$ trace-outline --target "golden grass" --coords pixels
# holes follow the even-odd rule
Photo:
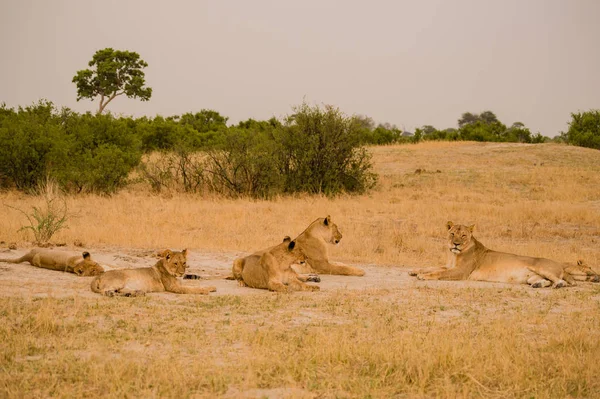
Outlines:
[[[257,397],[278,397],[276,389],[283,389],[294,397],[432,397],[595,397],[599,391],[597,356],[600,346],[599,290],[593,292],[474,289],[419,289],[409,291],[338,291],[327,294],[270,295],[261,297],[213,297],[179,296],[176,301],[158,301],[152,297],[117,300],[109,298],[31,299],[9,298],[0,302],[2,350],[0,381],[1,397],[212,397],[219,396],[242,397],[242,392],[258,392]]]
[[[415,284],[412,289],[339,290],[285,295],[267,293],[257,296],[152,296],[132,299],[77,296],[62,298],[4,297],[0,302],[0,397],[476,397],[599,397],[600,286],[589,284],[562,290],[535,290],[521,286],[505,288]],[[490,248],[572,262],[581,257],[596,268],[600,260],[600,151],[551,144],[537,145],[460,143],[425,143],[421,144],[371,148],[380,183],[375,191],[365,196],[279,198],[273,201],[229,200],[188,195],[154,196],[139,188],[110,197],[86,196],[68,197],[68,205],[77,216],[54,238],[55,242],[81,240],[90,248],[112,247],[161,249],[187,247],[197,251],[250,251],[274,244],[285,235],[298,235],[313,219],[330,214],[345,234],[341,244],[331,250],[333,260],[384,265],[388,267],[444,264],[445,221],[476,224],[476,236]],[[24,243],[32,237],[15,231],[23,224],[22,214],[4,206],[0,223],[0,241]],[[11,192],[0,194],[0,202],[23,209],[38,203],[37,198]]]
[[[330,214],[345,235],[341,244],[332,250],[332,256],[343,261],[397,265],[439,264],[445,261],[442,247],[445,221],[476,224],[476,236],[491,248],[568,261],[583,257],[592,265],[600,262],[596,241],[600,232],[600,154],[595,150],[551,144],[538,145],[461,143],[425,143],[421,144],[372,148],[375,169],[380,175],[380,184],[374,192],[364,196],[331,198],[306,196],[278,198],[273,201],[233,200],[191,195],[154,196],[143,190],[123,192],[112,197],[76,196],[68,199],[69,208],[77,216],[69,221],[69,230],[59,231],[53,241],[71,243],[77,239],[92,247],[108,245],[157,249],[167,247],[230,251],[251,251],[272,245],[286,235],[296,236],[314,219]],[[0,239],[7,242],[33,240],[26,232],[16,233],[24,222],[23,214],[4,206],[0,229]],[[0,194],[0,203],[25,209],[38,202],[37,198],[14,193]],[[426,172],[415,173],[418,168]]]

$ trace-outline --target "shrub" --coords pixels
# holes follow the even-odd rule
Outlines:
[[[158,192],[165,190],[178,190],[186,192],[197,192],[201,191],[205,188],[206,184],[204,171],[205,165],[203,154],[191,152],[191,150],[180,147],[172,152],[163,152],[155,154],[147,160],[141,163],[138,170],[143,180],[150,184],[153,191]]]
[[[275,141],[271,131],[265,130],[231,128],[222,136],[218,145],[207,153],[208,159],[206,166],[207,180],[211,191],[231,196],[246,196],[266,198],[282,192],[284,177],[280,172],[275,155],[281,151],[281,145]]]
[[[48,242],[55,233],[62,229],[68,228],[66,224],[69,217],[68,207],[65,199],[57,184],[49,179],[44,183],[39,185],[36,193],[43,198],[43,205],[38,207],[34,206],[29,213],[16,207],[10,207],[19,211],[27,218],[29,225],[22,226],[18,231],[29,230],[33,232],[35,239],[38,244],[43,244]]]
[[[561,134],[561,137],[565,139],[567,143],[574,145],[591,148],[600,149],[600,110],[591,110],[586,112],[576,113],[571,114],[572,119],[569,123],[569,128],[567,132]]]
[[[4,104],[1,109],[0,130],[0,175],[4,176],[5,181],[13,184],[18,190],[31,190],[48,175],[48,167],[55,160],[64,156],[66,148],[66,142],[60,130],[60,122],[55,116],[55,109],[51,102],[41,101],[36,104],[25,108],[18,107],[18,111],[7,109]]]
[[[65,190],[78,192],[89,191],[107,194],[114,192],[124,185],[128,174],[141,160],[141,143],[135,132],[136,122],[130,118],[115,118],[110,115],[100,115],[94,116],[89,113],[81,115],[64,108],[59,113],[51,102],[41,101],[27,108],[20,108],[16,111],[3,106],[0,111],[0,180],[21,190],[31,190],[48,176],[54,179]]]
[[[342,192],[361,193],[373,187],[376,182],[376,176],[371,170],[370,154],[361,145],[362,122],[355,117],[348,117],[332,106],[321,108],[317,106],[312,107],[304,103],[294,109],[295,113],[287,118],[282,129],[275,131],[277,141],[281,143],[281,151],[276,153],[280,171],[285,177],[285,192],[300,192],[334,194]]]

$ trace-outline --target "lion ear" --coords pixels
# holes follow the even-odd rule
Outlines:
[[[294,249],[296,243],[295,241],[291,241],[288,245],[288,250],[291,251]]]
[[[182,252],[183,256],[186,257],[187,257],[187,249],[188,248],[182,250]]]
[[[83,259],[87,259],[86,260],[91,258],[91,256],[89,252],[86,251],[82,253]]]
[[[170,249],[165,249],[167,250],[162,251],[160,255],[162,257],[168,260],[170,259],[173,253],[172,252]]]
[[[290,236],[285,236],[283,239],[284,244],[286,242],[290,242],[291,240]]]
[[[578,266],[582,266],[584,265],[584,261],[582,259],[578,259],[580,260],[577,260],[577,264]]]
[[[451,221],[448,221],[446,226],[449,231],[454,225],[455,224]]]
[[[469,226],[468,227],[469,231],[472,233],[474,230],[475,226],[474,224]]]
[[[324,221],[324,225],[327,226],[331,223],[331,216],[329,215],[328,214]]]

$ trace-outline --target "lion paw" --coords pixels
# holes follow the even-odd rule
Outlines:
[[[600,276],[598,275],[593,275],[595,276],[591,277],[589,281],[594,282],[592,283],[596,283],[600,282]]]
[[[133,291],[127,292],[123,294],[123,296],[128,297],[134,297],[145,296],[147,292],[139,290],[135,290]]]
[[[417,276],[418,274],[418,272],[416,271],[408,271],[408,275],[411,276]]]
[[[213,286],[208,286],[210,287],[206,287],[207,291],[210,292],[216,292],[217,290],[217,288]]]
[[[311,285],[307,285],[309,291],[320,291],[320,287],[318,286]]]
[[[561,288],[569,286],[567,282],[563,280],[558,280],[553,286],[553,288]]]
[[[183,279],[197,280],[202,279],[202,277],[198,275],[192,274],[184,274]]]
[[[309,275],[306,281],[319,283],[321,280],[320,276],[317,274],[309,274]]]
[[[542,282],[537,282],[530,285],[532,286],[530,287],[535,288],[542,288],[543,286]]]

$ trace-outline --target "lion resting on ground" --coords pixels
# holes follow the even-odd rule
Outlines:
[[[304,267],[296,267],[297,271],[305,273],[313,273],[337,275],[362,276],[365,274],[364,270],[356,267],[340,264],[334,264],[329,261],[328,249],[327,244],[338,244],[343,237],[336,224],[332,222],[330,215],[325,218],[320,218],[311,223],[295,240],[297,245],[301,246],[308,259]]]
[[[81,256],[76,256],[66,252],[43,249],[35,249],[31,250],[20,258],[14,259],[0,259],[0,262],[18,263],[27,262],[34,266],[46,269],[73,273],[79,276],[94,276],[99,275],[105,271],[98,263],[92,260],[89,252],[83,252]]]
[[[232,270],[234,278],[238,281],[240,285],[255,288],[266,289],[279,292],[292,291],[315,291],[320,290],[318,286],[309,285],[304,282],[309,279],[299,276],[291,267],[291,265],[298,262],[304,262],[307,258],[303,250],[297,243],[286,236],[282,243],[263,251],[258,252],[243,258],[239,258],[234,261]]]
[[[570,266],[547,259],[530,257],[494,251],[487,248],[472,236],[474,225],[470,226],[458,225],[448,222],[447,227],[449,236],[448,247],[450,251],[448,266],[431,270],[420,270],[408,272],[421,280],[471,280],[510,283],[526,283],[535,288],[551,286],[558,288],[576,284],[574,280],[600,281],[598,275],[590,268],[580,262],[575,266]]]
[[[91,283],[91,288],[94,292],[103,294],[107,296],[142,296],[149,292],[169,292],[183,294],[207,294],[210,292],[217,291],[215,287],[184,287],[176,278],[183,276],[187,267],[187,249],[177,253],[167,249],[160,254],[161,258],[153,267],[133,269],[117,270],[110,270],[95,278]]]

